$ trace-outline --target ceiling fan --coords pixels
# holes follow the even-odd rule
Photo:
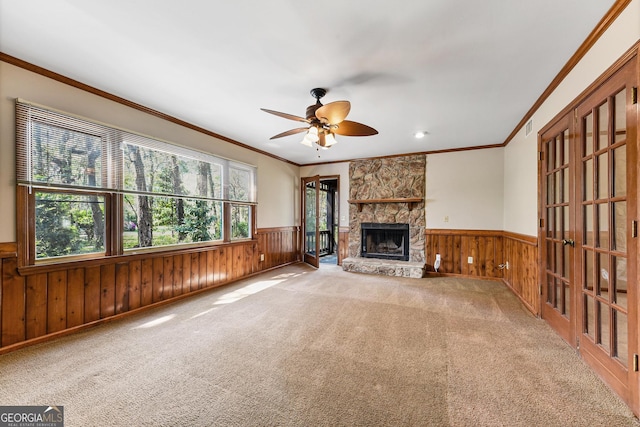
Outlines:
[[[262,111],[292,120],[307,123],[309,126],[292,129],[276,135],[270,138],[271,140],[303,132],[307,132],[301,143],[310,147],[312,147],[314,143],[323,148],[328,148],[336,143],[335,134],[349,136],[368,136],[378,134],[378,131],[366,125],[345,119],[350,110],[350,101],[336,101],[323,105],[319,100],[325,95],[328,90],[321,88],[315,88],[310,91],[312,96],[316,99],[316,103],[307,107],[305,118],[272,110],[261,108]]]

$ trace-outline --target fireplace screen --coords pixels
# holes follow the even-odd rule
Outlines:
[[[407,261],[409,260],[409,224],[404,224],[366,223],[361,223],[362,248],[361,257],[388,259]]]

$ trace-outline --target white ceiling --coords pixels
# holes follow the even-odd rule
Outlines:
[[[302,0],[245,0],[223,1],[197,0],[0,0],[0,51],[296,163],[303,164],[502,143],[615,1],[611,0],[395,0],[325,0],[321,2]],[[300,127],[300,123],[261,112],[261,107],[305,117],[305,108],[315,102],[309,93],[314,86],[329,89],[322,103],[345,99],[352,103],[348,119],[377,128],[379,135],[368,137],[337,137],[339,142],[329,150],[317,150],[300,145],[303,133],[271,141],[270,137],[286,130]],[[428,136],[418,141],[412,134],[418,130],[428,131]]]

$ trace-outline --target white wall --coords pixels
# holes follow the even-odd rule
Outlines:
[[[426,178],[426,220],[427,228],[484,229],[501,230],[503,221],[503,159],[502,148],[477,150],[427,155]],[[349,162],[301,167],[300,176],[325,176],[340,175],[340,226],[348,227]],[[449,222],[444,221],[445,216],[449,216]]]
[[[20,98],[99,121],[224,157],[255,165],[258,169],[258,210],[257,227],[262,228],[298,225],[299,167],[274,159],[161,119],[9,64],[0,61],[0,219],[0,242],[16,242],[15,219],[16,208],[15,199],[15,117],[14,99]]]
[[[503,220],[503,148],[486,149],[445,153],[427,155],[426,178],[426,228],[431,229],[502,230]]]
[[[567,106],[585,89],[640,39],[640,0],[633,0],[616,20],[532,117],[533,123],[533,131],[528,137],[524,137],[524,129],[520,129],[517,135],[509,142],[504,151],[505,174],[504,179],[504,230],[535,236],[537,232],[537,133],[563,109]]]
[[[339,197],[339,226],[344,227],[349,227],[349,205],[347,201],[349,197],[349,162],[341,162],[322,165],[308,166],[302,166],[300,169],[300,177],[311,177],[316,175],[323,176],[339,176],[340,180]]]

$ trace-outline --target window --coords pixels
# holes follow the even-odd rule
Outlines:
[[[255,184],[256,171],[254,167],[47,109],[18,99],[16,106],[17,128],[16,161],[20,200],[19,207],[24,215],[19,231],[26,254],[24,258],[25,264],[71,256],[117,255],[132,251],[252,238],[252,210],[256,203]]]

